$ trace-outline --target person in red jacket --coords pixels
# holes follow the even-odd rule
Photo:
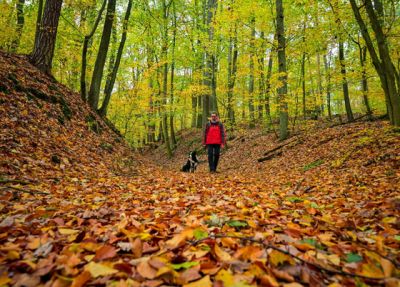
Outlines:
[[[223,124],[219,120],[217,113],[213,112],[211,115],[211,119],[206,125],[204,130],[203,139],[203,146],[206,146],[208,151],[208,156],[209,168],[212,173],[216,172],[219,159],[220,155],[220,151],[224,146],[226,142],[226,133]]]

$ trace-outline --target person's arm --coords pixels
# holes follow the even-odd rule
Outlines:
[[[209,128],[209,127],[208,123],[207,123],[204,129],[204,131],[202,139],[202,145],[205,146],[206,144],[206,139]]]

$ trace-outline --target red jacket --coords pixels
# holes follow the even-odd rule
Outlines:
[[[219,144],[224,145],[226,142],[226,133],[224,127],[222,123],[218,122],[212,123],[214,122],[208,122],[206,125],[203,138],[203,145],[214,144]]]

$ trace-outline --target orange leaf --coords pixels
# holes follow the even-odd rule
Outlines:
[[[153,268],[149,265],[147,261],[144,261],[138,264],[140,265],[137,266],[137,270],[139,274],[143,277],[147,279],[153,279],[157,277],[157,270]]]
[[[232,259],[231,255],[225,251],[216,244],[214,246],[214,250],[215,254],[218,258],[219,260],[224,261],[231,261]]]
[[[109,259],[115,257],[117,253],[116,250],[116,248],[110,245],[105,245],[96,251],[96,254],[94,258],[92,259],[95,261],[100,261],[105,259]]]
[[[87,282],[91,279],[91,275],[90,272],[86,271],[83,271],[81,274],[74,278],[74,279],[71,286],[69,287],[79,287],[84,286],[86,282]]]

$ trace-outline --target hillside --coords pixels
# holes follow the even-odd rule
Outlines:
[[[390,127],[386,121],[369,121],[342,125],[334,124],[321,124],[321,122],[310,122],[308,128],[298,132],[287,140],[282,142],[278,140],[273,132],[266,133],[259,129],[250,130],[243,128],[229,133],[228,147],[222,151],[219,168],[222,174],[235,174],[239,173],[268,182],[274,188],[286,190],[318,187],[321,191],[329,193],[341,191],[381,191],[390,196],[392,192],[397,192],[400,185],[400,130]],[[179,134],[180,142],[173,159],[168,159],[163,147],[148,151],[149,156],[165,168],[178,171],[184,163],[188,153],[192,150],[199,150],[201,163],[199,167],[199,172],[208,172],[207,156],[201,145],[201,130],[189,130]]]
[[[58,180],[62,177],[79,177],[83,172],[87,177],[96,176],[102,176],[114,168],[116,173],[123,163],[121,159],[130,152],[123,139],[119,137],[94,113],[81,100],[79,94],[73,92],[49,77],[44,75],[34,68],[27,60],[25,56],[17,56],[0,52],[0,111],[1,125],[0,138],[1,142],[0,157],[0,176],[10,178],[17,178],[21,180]]]
[[[200,146],[199,131],[183,131],[175,159],[167,160],[162,147],[147,153],[144,157],[132,153],[128,146],[81,101],[80,96],[37,71],[25,58],[0,52],[0,286],[123,286],[146,287],[171,286],[199,287],[256,286],[290,287],[313,286],[399,286],[400,244],[399,230],[400,142],[399,130],[379,121],[352,124],[327,128],[310,125],[307,131],[300,131],[285,142],[278,142],[272,134],[263,134],[258,129],[247,132],[239,130],[230,135],[229,147],[222,156],[220,174],[207,173],[205,163],[193,174],[179,172],[188,151]],[[257,158],[274,155],[259,164]]]

